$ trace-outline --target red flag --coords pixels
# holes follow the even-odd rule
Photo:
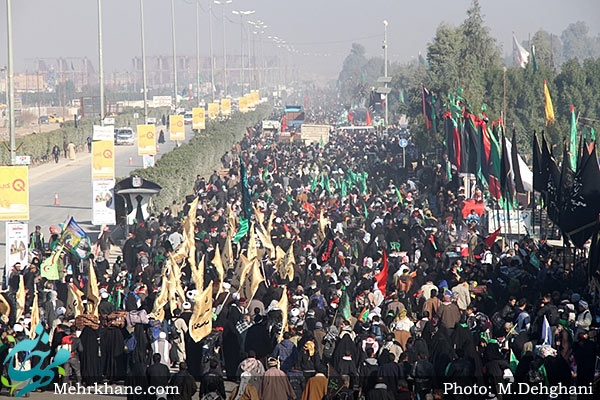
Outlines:
[[[368,109],[367,108],[366,115],[366,124],[367,126],[371,126],[372,125],[372,121],[370,113]]]
[[[352,112],[348,112],[348,119],[350,123],[352,123],[354,119],[354,114]]]
[[[492,248],[493,244],[495,243],[498,236],[500,232],[500,228],[499,228],[483,240],[484,242],[488,247],[488,248]]]
[[[281,132],[286,132],[287,130],[287,120],[286,115],[284,115],[281,120]]]
[[[377,285],[379,289],[385,297],[386,292],[386,288],[388,275],[388,261],[387,256],[385,250],[383,250],[382,255],[382,267],[381,271],[377,274],[375,276],[376,282],[377,280]]]

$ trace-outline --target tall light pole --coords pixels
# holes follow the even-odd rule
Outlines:
[[[227,63],[226,40],[225,17],[225,5],[232,3],[232,0],[228,0],[224,1],[214,0],[214,3],[218,5],[222,5],[222,15],[223,45],[223,88],[224,92],[223,96],[227,96]]]
[[[256,12],[253,10],[249,10],[243,11],[239,10],[233,10],[232,13],[240,16],[240,44],[241,52],[240,56],[241,62],[241,70],[240,74],[241,86],[241,96],[245,95],[244,94],[244,73],[243,40],[243,34],[244,28],[243,17],[246,15],[250,15]]]
[[[13,83],[14,79],[13,70],[13,59],[12,26],[12,11],[11,0],[6,0],[7,12],[7,30],[8,52],[8,63],[7,67],[8,75],[8,101],[9,123],[9,140],[10,164],[13,165],[16,163],[16,150],[15,129],[14,106],[14,87]]]
[[[177,73],[177,68],[176,45],[175,22],[175,11],[174,0],[171,0],[171,11],[172,39],[173,61],[173,83],[174,97],[175,95],[174,102],[176,108],[178,103]]]
[[[143,4],[144,0],[140,0],[140,10],[141,32],[142,58],[142,71],[143,93],[144,117],[144,124],[146,124],[148,115],[147,98],[147,81],[146,66],[145,43],[144,15],[144,6]]]
[[[386,80],[385,84],[385,88],[389,87],[388,86],[387,77],[388,79],[388,62],[387,57],[388,51],[387,36],[387,32],[388,20],[383,20],[384,28],[384,40],[383,44],[384,54],[384,77]],[[385,131],[387,135],[388,127],[388,95],[386,92],[385,105],[385,113],[384,115]]]
[[[197,0],[196,3],[196,74],[197,93],[196,95],[198,108],[200,105],[200,47],[200,21],[199,23],[200,15],[200,0]]]
[[[214,56],[213,42],[212,21],[212,7],[213,1],[209,0],[209,18],[208,22],[209,28],[210,55],[211,75],[211,92],[212,100],[214,103],[215,97],[215,86],[214,71],[215,67]]]
[[[256,86],[255,89],[259,90],[261,86],[261,81],[259,65],[257,64],[256,43],[256,38],[254,35],[252,42],[253,48],[253,61],[254,81]],[[250,31],[255,35],[259,35],[259,39],[260,43],[258,44],[262,45],[261,35],[264,34],[264,29],[268,27],[262,20],[258,20],[256,21],[248,21],[249,24],[253,26],[254,30]]]
[[[100,97],[100,124],[104,126],[105,106],[104,79],[103,58],[103,50],[102,27],[102,0],[97,0],[98,12],[98,44],[99,66],[99,75]]]

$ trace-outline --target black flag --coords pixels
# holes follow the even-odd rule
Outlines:
[[[598,164],[595,148],[594,147],[592,153],[586,160],[585,164],[581,166],[574,177],[571,192],[568,203],[562,204],[561,211],[560,226],[564,234],[569,237],[575,246],[582,248],[585,243],[600,227],[599,217],[600,211],[600,168]]]
[[[526,193],[523,183],[521,175],[518,157],[518,153],[516,137],[516,131],[514,128],[513,131],[511,153],[512,168],[514,177],[515,191],[518,193]]]
[[[547,182],[548,176],[545,169],[544,169],[541,149],[540,148],[536,132],[534,130],[533,137],[533,186],[535,190],[541,193],[545,193],[547,188]]]
[[[545,198],[547,205],[548,216],[554,223],[558,223],[558,219],[559,215],[557,193],[558,195],[558,187],[560,179],[560,173],[544,136],[542,136],[542,164],[543,172],[547,178],[546,183]]]
[[[336,246],[335,241],[334,235],[330,227],[326,227],[325,237],[319,246],[316,253],[317,257],[317,264],[321,265],[329,261],[333,254],[333,252]]]

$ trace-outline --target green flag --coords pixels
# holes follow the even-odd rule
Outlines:
[[[40,273],[41,277],[45,278],[50,281],[57,280],[59,279],[59,264],[62,260],[61,261],[62,245],[56,251],[52,252],[51,256],[47,257],[40,265]]]
[[[577,138],[577,125],[575,111],[575,107],[571,105],[571,119],[570,128],[569,151],[569,157],[571,169],[575,172],[577,169],[577,157],[578,153]]]
[[[544,382],[545,386],[548,386],[549,384],[547,373],[546,369],[544,364],[542,364],[538,369],[544,378]]]
[[[539,258],[534,254],[536,253],[531,253],[529,259],[530,264],[534,266],[535,268],[539,269],[540,267],[540,262]]]
[[[398,203],[402,204],[403,202],[402,194],[401,193],[397,187],[395,189]]]
[[[511,348],[510,353],[509,364],[511,372],[514,374],[519,363],[519,362],[514,353],[512,349]]]
[[[346,287],[343,287],[342,292],[342,296],[340,300],[340,313],[341,317],[348,321],[350,320],[351,316],[350,300],[347,292]]]
[[[238,243],[247,233],[249,229],[249,220],[244,218],[240,218],[239,223],[239,227],[238,231],[234,237],[233,240],[234,243]]]

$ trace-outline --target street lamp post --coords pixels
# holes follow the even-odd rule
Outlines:
[[[388,74],[388,62],[387,57],[388,51],[387,36],[387,32],[388,20],[383,20],[384,28],[384,40],[383,44],[384,54],[384,78],[386,78],[385,87],[386,89],[388,86],[387,80]],[[387,99],[388,94],[386,92],[385,105],[385,113],[384,115],[385,119],[384,124],[385,122],[385,129],[386,135],[388,130],[388,97]]]
[[[142,72],[143,94],[144,116],[144,124],[146,124],[148,115],[147,98],[147,80],[146,67],[145,44],[145,40],[144,17],[144,0],[140,0],[140,13],[141,29],[142,63]]]
[[[8,79],[8,88],[7,86],[8,95],[9,131],[9,140],[10,164],[13,165],[16,163],[16,150],[15,129],[14,106],[14,93],[13,56],[12,29],[12,11],[11,0],[6,0],[7,14],[7,31],[8,53],[8,63],[7,67]]]
[[[103,58],[103,50],[102,27],[102,0],[97,0],[98,14],[98,44],[99,66],[99,75],[100,97],[100,124],[104,126],[105,106],[104,79]]]
[[[209,31],[210,62],[211,68],[211,91],[212,101],[215,102],[215,86],[214,71],[215,67],[214,58],[213,39],[212,24],[212,1],[209,0],[209,21],[208,19]]]
[[[232,13],[240,16],[240,44],[241,52],[240,56],[241,62],[241,70],[240,74],[241,86],[241,96],[245,95],[244,94],[244,69],[243,36],[244,27],[243,18],[244,16],[252,14],[256,12],[253,10],[249,10],[243,11],[239,10],[233,10]]]
[[[174,102],[176,108],[178,103],[177,74],[177,68],[176,45],[175,22],[175,11],[174,0],[171,0],[171,11],[172,39],[173,61],[173,83],[174,97],[175,95]]]
[[[198,108],[200,105],[200,47],[200,24],[199,20],[200,16],[200,0],[197,0],[196,3],[196,77],[197,91],[196,95]]]
[[[223,96],[227,96],[227,63],[226,40],[225,17],[225,5],[232,3],[232,0],[221,1],[215,0],[214,3],[218,5],[223,5],[222,10],[222,19],[223,41],[223,89],[224,91]]]

